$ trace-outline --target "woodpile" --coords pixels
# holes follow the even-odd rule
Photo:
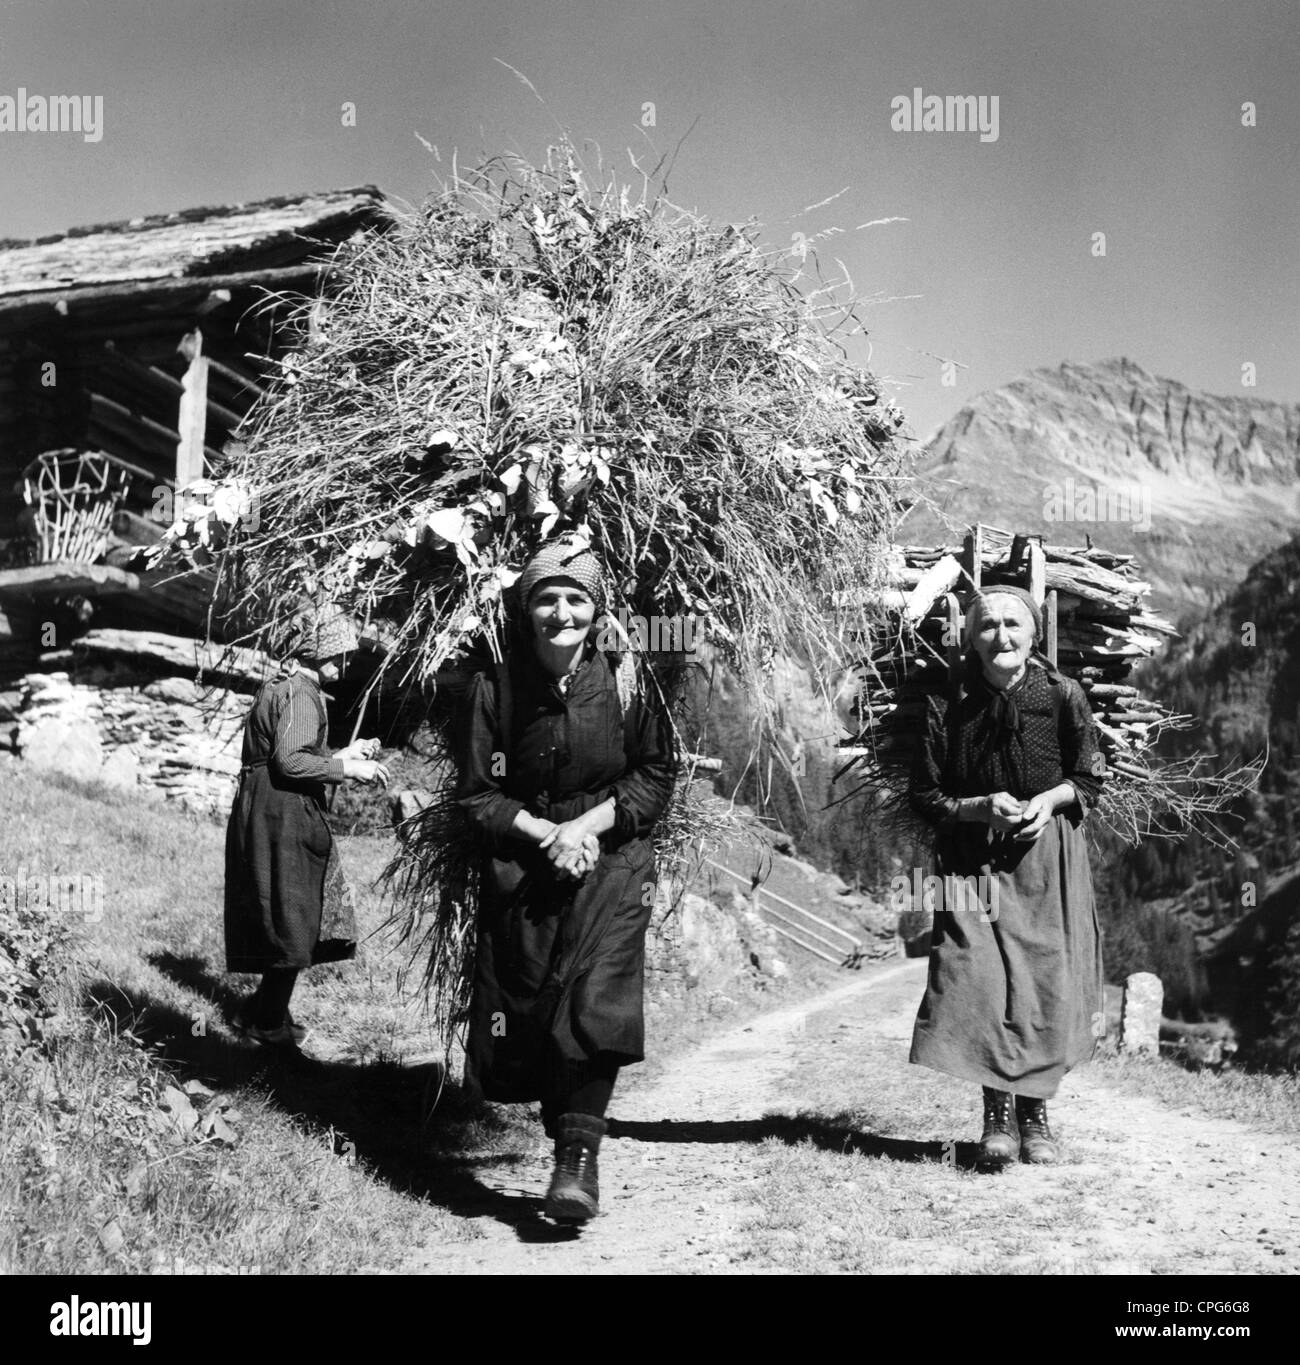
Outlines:
[[[895,552],[891,586],[875,599],[886,625],[869,643],[870,650],[857,669],[857,688],[847,712],[852,736],[840,746],[848,761],[839,772],[854,770],[866,786],[900,798],[925,717],[928,696],[949,693],[962,655],[963,607],[971,590],[1010,583],[1030,591],[1044,609],[1044,654],[1081,685],[1092,707],[1108,766],[1138,782],[1150,779],[1147,757],[1160,731],[1184,722],[1141,692],[1131,680],[1134,667],[1176,633],[1171,624],[1146,606],[1151,587],[1139,577],[1133,556],[1109,553],[1092,545],[1068,548],[1031,542],[1029,538],[977,525],[959,547],[903,547]]]

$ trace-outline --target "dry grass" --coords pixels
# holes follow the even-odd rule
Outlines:
[[[779,711],[770,676],[778,656],[807,664],[825,698],[871,613],[830,608],[881,577],[908,458],[899,413],[870,374],[850,364],[834,333],[855,326],[854,301],[837,288],[805,289],[809,263],[761,246],[758,225],[720,226],[583,162],[567,139],[539,167],[501,156],[441,183],[418,210],[401,211],[392,229],[343,246],[337,260],[339,286],[327,302],[278,298],[302,340],[252,416],[208,521],[217,539],[189,546],[201,558],[218,549],[218,596],[225,633],[279,652],[304,601],[336,603],[355,615],[378,651],[371,687],[426,716],[444,742],[457,680],[501,657],[514,609],[512,584],[539,544],[564,534],[589,544],[607,571],[613,619],[692,619],[746,692],[756,745],[776,734]],[[446,790],[407,831],[390,879],[402,902],[400,933],[434,992],[445,1036],[463,1006],[476,892],[469,842]],[[716,821],[692,794],[689,770],[657,835],[662,875],[671,873]],[[675,717],[683,704],[681,655],[655,658],[624,640],[637,687],[660,696]]]
[[[388,676],[427,687],[477,634],[497,653],[512,574],[544,539],[569,530],[589,539],[616,587],[612,606],[650,615],[699,616],[757,699],[773,654],[789,655],[831,672],[843,664],[843,635],[826,610],[835,595],[880,573],[904,461],[898,414],[870,375],[850,365],[828,333],[851,316],[852,304],[798,289],[794,261],[759,247],[757,226],[719,227],[648,192],[634,194],[603,172],[594,182],[566,142],[540,168],[498,157],[442,186],[391,231],[346,248],[339,263],[346,280],[323,317],[314,303],[299,308],[305,349],[290,356],[272,399],[257,411],[237,474],[252,490],[260,525],[236,538],[220,564],[223,582],[266,643],[305,596],[339,601],[381,632]]]
[[[50,987],[54,1011],[46,1049],[0,1075],[0,1266],[8,1273],[122,1272],[330,1273],[397,1268],[413,1244],[475,1235],[467,1212],[482,1212],[487,1196],[460,1168],[466,1152],[499,1152],[503,1161],[534,1142],[534,1122],[468,1108],[454,1085],[441,1086],[431,1022],[396,990],[397,962],[368,945],[362,962],[309,974],[294,999],[295,1016],[316,1030],[303,1059],[281,1058],[236,1039],[226,1019],[252,981],[224,973],[221,954],[222,827],[163,808],[113,806],[92,788],[30,774],[7,766],[4,785],[5,862],[36,870],[56,865],[104,878],[105,912],[101,922],[77,926],[78,950]],[[370,887],[387,853],[379,839],[342,840],[365,930],[376,928],[386,913]],[[195,1081],[213,1093],[192,1095],[198,1121],[177,1120],[166,1111],[167,1089]],[[234,1135],[228,1142],[204,1128],[218,1114]]]
[[[1192,1071],[1169,1061],[1113,1053],[1099,1058],[1095,1064],[1106,1086],[1137,1096],[1155,1099],[1166,1106],[1206,1117],[1235,1120],[1262,1131],[1294,1134],[1300,1130],[1300,1075],[1252,1072],[1230,1067],[1218,1072],[1210,1070]]]
[[[433,792],[430,804],[398,827],[399,849],[384,869],[382,882],[390,892],[395,911],[384,927],[405,959],[400,979],[417,987],[426,1001],[443,1055],[449,1055],[468,1014],[476,937],[479,885],[477,860],[466,853],[474,847],[473,833],[448,784]],[[727,804],[712,796],[705,783],[692,783],[688,772],[675,785],[672,799],[653,832],[659,878],[675,897],[690,880],[706,852],[729,837],[736,838],[741,829]]]

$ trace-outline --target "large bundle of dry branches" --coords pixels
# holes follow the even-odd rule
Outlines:
[[[477,634],[499,649],[505,588],[539,542],[568,530],[590,539],[630,613],[697,617],[758,701],[773,654],[793,656],[829,672],[846,662],[825,607],[843,588],[879,577],[896,499],[901,415],[829,337],[828,325],[845,319],[845,302],[800,291],[795,261],[760,247],[757,228],[720,227],[648,194],[635,195],[609,177],[592,185],[570,146],[558,147],[542,168],[497,159],[451,181],[391,230],[346,247],[339,264],[345,283],[326,306],[303,304],[304,347],[290,356],[272,400],[258,409],[236,474],[253,495],[259,529],[235,535],[222,575],[264,643],[306,595],[339,603],[374,627],[386,650],[385,672],[430,686]]]
[[[905,824],[908,774],[924,722],[928,696],[950,694],[961,655],[959,603],[976,584],[988,590],[1000,583],[1023,587],[1048,606],[1046,650],[1063,672],[1079,681],[1092,709],[1106,763],[1100,822],[1130,844],[1151,836],[1180,837],[1195,827],[1217,842],[1228,842],[1219,819],[1257,780],[1257,767],[1215,773],[1206,759],[1163,761],[1156,751],[1161,734],[1190,726],[1191,720],[1142,695],[1132,678],[1134,668],[1159,650],[1175,628],[1146,605],[1151,586],[1140,579],[1134,558],[1089,546],[1076,548],[1030,544],[1028,539],[980,525],[961,546],[906,547],[897,551],[890,571],[891,585],[876,597],[891,625],[870,635],[872,650],[853,672],[856,692],[849,709],[857,733],[843,746],[847,761],[839,771]]]
[[[798,658],[827,681],[851,660],[830,605],[850,588],[881,581],[905,457],[901,415],[832,337],[853,320],[852,302],[833,289],[803,289],[808,263],[762,247],[758,227],[716,226],[643,187],[637,194],[605,174],[593,182],[567,143],[539,167],[497,158],[452,179],[389,230],[344,246],[336,265],[341,284],[326,303],[304,301],[296,314],[303,341],[244,433],[246,449],[226,473],[241,515],[224,519],[219,567],[221,600],[239,605],[225,634],[273,650],[305,600],[338,604],[358,617],[383,657],[375,685],[397,687],[446,728],[439,704],[474,651],[500,658],[516,573],[542,542],[564,533],[586,540],[607,570],[614,614],[691,622],[694,639],[708,639],[751,697],[756,733],[774,722],[768,675],[775,656]],[[452,1021],[463,998],[474,896],[457,809],[445,790],[406,824],[393,881],[402,894],[403,932],[420,953],[442,1017]],[[666,859],[705,826],[682,786],[659,843]]]

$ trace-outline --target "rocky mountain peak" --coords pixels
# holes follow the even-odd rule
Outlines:
[[[918,469],[922,488],[939,512],[918,507],[904,524],[903,537],[910,542],[947,539],[942,516],[959,527],[978,520],[1010,530],[1040,533],[1054,544],[1082,544],[1089,535],[1099,545],[1138,556],[1155,589],[1157,607],[1176,614],[1205,608],[1238,580],[1249,565],[1300,529],[1300,405],[1239,395],[1211,395],[1153,374],[1128,357],[1115,357],[1092,363],[1066,362],[1055,368],[1036,369],[997,389],[978,395],[930,438]]]

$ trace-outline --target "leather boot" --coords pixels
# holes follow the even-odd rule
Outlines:
[[[977,1164],[980,1170],[999,1170],[1016,1160],[1020,1146],[1013,1113],[1012,1094],[1008,1092],[984,1087],[983,1131],[978,1149]]]
[[[1049,1127],[1045,1099],[1017,1096],[1015,1104],[1016,1114],[1021,1140],[1021,1158],[1024,1162],[1034,1164],[1054,1164],[1059,1161],[1059,1149]]]
[[[580,1224],[598,1214],[598,1166],[597,1157],[601,1139],[607,1128],[605,1120],[590,1115],[566,1113],[559,1117],[555,1151],[555,1167],[543,1207],[546,1216],[559,1223]]]

